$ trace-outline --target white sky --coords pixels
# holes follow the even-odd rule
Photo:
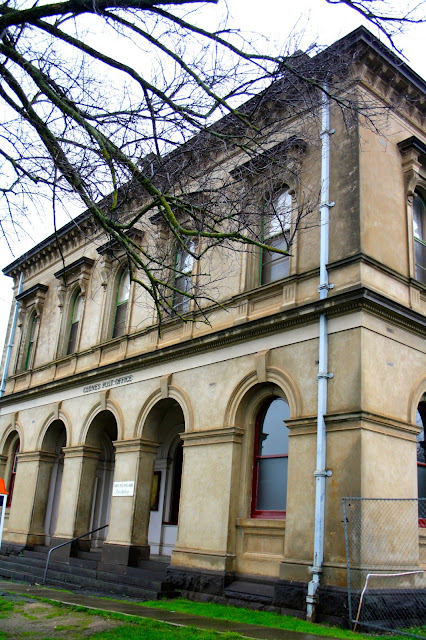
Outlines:
[[[254,40],[256,33],[275,41],[281,47],[292,32],[303,33],[299,48],[305,48],[314,42],[323,45],[327,45],[342,37],[362,24],[361,17],[358,13],[344,6],[331,6],[323,0],[299,0],[292,2],[288,0],[228,0],[228,8],[231,19],[231,24],[246,32],[252,32],[248,39]],[[26,230],[29,235],[20,239],[10,238],[13,254],[8,249],[4,240],[0,240],[0,270],[53,232],[52,212],[46,208],[46,218],[43,222],[37,218]],[[403,52],[410,67],[425,79],[426,76],[426,58],[423,44],[426,40],[426,24],[407,29],[406,33],[395,40],[396,44]],[[0,274],[0,348],[3,343],[12,300],[11,279]],[[212,25],[216,22],[216,15],[221,9],[217,6],[208,6],[203,9],[212,15]],[[393,4],[405,8],[407,0],[394,0]],[[387,44],[383,36],[374,33]],[[371,25],[366,25],[370,30],[375,32]],[[62,225],[68,220],[64,217]],[[224,4],[224,0],[220,0],[219,4]]]

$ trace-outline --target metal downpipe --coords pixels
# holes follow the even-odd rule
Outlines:
[[[319,361],[317,378],[318,382],[317,433],[316,468],[314,472],[315,480],[315,516],[313,565],[311,569],[312,578],[308,585],[308,592],[306,597],[307,607],[307,618],[310,622],[315,620],[317,598],[316,593],[319,586],[322,569],[324,550],[325,507],[326,477],[331,475],[331,471],[326,471],[326,427],[324,417],[327,411],[327,381],[334,375],[328,372],[328,335],[327,318],[325,313],[321,313],[319,320]],[[320,283],[318,287],[320,299],[326,299],[329,289],[335,285],[329,285],[327,268],[329,249],[329,210],[334,204],[329,201],[330,136],[335,130],[330,131],[329,122],[329,98],[324,92],[322,98],[322,130],[321,134],[322,146],[321,174],[320,235]]]
[[[19,302],[16,300],[13,318],[11,328],[9,336],[9,342],[7,346],[7,350],[0,388],[0,397],[2,397],[5,391],[6,385],[6,378],[7,378],[13,344],[15,333],[16,327],[19,308]],[[21,271],[17,295],[18,295],[22,292],[23,274]]]

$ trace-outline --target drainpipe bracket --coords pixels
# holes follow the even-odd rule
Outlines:
[[[314,472],[314,476],[317,477],[331,477],[333,472],[329,469],[327,470],[323,469],[325,470],[315,470]],[[313,567],[312,569],[312,573],[316,572]]]
[[[319,209],[323,208],[324,207],[331,208],[335,206],[335,202],[333,201],[331,202],[324,202],[320,204]]]
[[[319,372],[316,377],[317,377],[317,380],[326,379],[330,379],[334,377],[334,373]]]
[[[321,131],[320,136],[320,137],[326,135],[331,135],[335,133],[335,129],[333,127],[332,129],[328,129]]]
[[[320,294],[322,290],[330,290],[334,288],[336,286],[332,283],[322,283],[318,285],[318,291]]]

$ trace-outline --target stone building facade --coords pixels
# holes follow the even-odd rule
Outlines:
[[[425,495],[424,425],[426,421],[425,315],[426,311],[426,83],[362,29],[350,37],[365,52],[358,58],[357,89],[384,109],[376,129],[361,122],[347,127],[339,107],[331,106],[330,167],[329,254],[326,267],[330,287],[326,296],[319,296],[321,223],[297,235],[290,257],[262,256],[255,250],[224,256],[218,249],[212,271],[224,265],[228,273],[219,290],[221,306],[208,307],[209,326],[186,299],[174,301],[192,322],[169,318],[159,335],[157,320],[138,286],[130,282],[120,252],[114,251],[86,213],[59,232],[64,264],[52,236],[3,269],[13,279],[16,295],[10,316],[19,302],[18,320],[4,394],[0,401],[0,474],[9,490],[3,542],[16,547],[57,544],[108,523],[108,527],[79,542],[81,548],[98,550],[105,562],[134,566],[149,555],[170,557],[169,579],[190,591],[202,582],[206,593],[218,593],[237,576],[254,576],[274,586],[280,605],[295,608],[292,593],[304,593],[311,578],[314,548],[318,378],[327,373],[326,443],[325,526],[321,586],[339,589],[347,584],[341,505],[342,496],[409,498]],[[277,176],[274,203],[282,209],[321,188],[321,148],[306,139],[296,181],[288,172]],[[325,372],[318,369],[320,317],[327,319],[328,366]],[[183,261],[179,276],[192,286],[202,273],[202,267]],[[419,522],[419,565],[426,565],[426,529]],[[234,170],[240,159],[223,160],[227,170]],[[320,139],[321,130],[313,124],[312,138]],[[160,233],[153,220],[152,235]]]

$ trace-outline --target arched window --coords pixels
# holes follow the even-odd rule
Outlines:
[[[262,242],[272,247],[283,250],[287,250],[291,225],[292,200],[288,186],[277,193],[272,197],[267,209],[262,218]],[[260,280],[261,284],[265,284],[273,282],[289,275],[289,257],[272,251],[262,250],[260,264]]]
[[[190,298],[187,297],[184,292],[190,292],[192,284],[192,275],[194,259],[192,254],[194,250],[194,244],[191,240],[188,244],[188,248],[180,247],[176,253],[175,262],[175,270],[174,286],[183,293],[174,290],[172,298],[172,305],[174,310],[180,314],[188,311],[190,304]]]
[[[69,335],[66,354],[70,354],[74,353],[77,349],[77,344],[79,329],[79,324],[81,319],[82,307],[82,298],[80,290],[78,290],[73,299],[69,327]]]
[[[6,507],[8,508],[11,506],[14,486],[17,466],[17,455],[20,449],[20,441],[19,438],[14,447],[13,451],[13,455],[10,476],[8,490],[8,494],[7,498]]]
[[[26,349],[24,365],[24,370],[30,369],[32,365],[34,357],[34,346],[36,330],[37,317],[35,312],[33,312],[30,317],[28,325],[27,345]]]
[[[426,498],[426,444],[425,439],[426,417],[426,402],[423,401],[419,403],[417,411],[417,425],[422,428],[417,437],[417,459],[418,481],[418,498]],[[422,527],[426,527],[426,513],[419,506],[419,525]]]
[[[426,208],[425,199],[418,193],[416,193],[413,199],[413,224],[414,246],[415,278],[424,284],[426,284]]]
[[[267,518],[284,518],[286,510],[287,486],[288,452],[289,432],[284,421],[289,418],[289,406],[283,398],[272,398],[263,405],[258,415],[256,423],[254,449],[253,480],[251,513],[252,517]]]
[[[131,284],[129,271],[126,269],[121,272],[118,282],[114,313],[114,319],[112,335],[113,338],[123,335],[125,331],[125,327],[130,289],[130,284]]]

